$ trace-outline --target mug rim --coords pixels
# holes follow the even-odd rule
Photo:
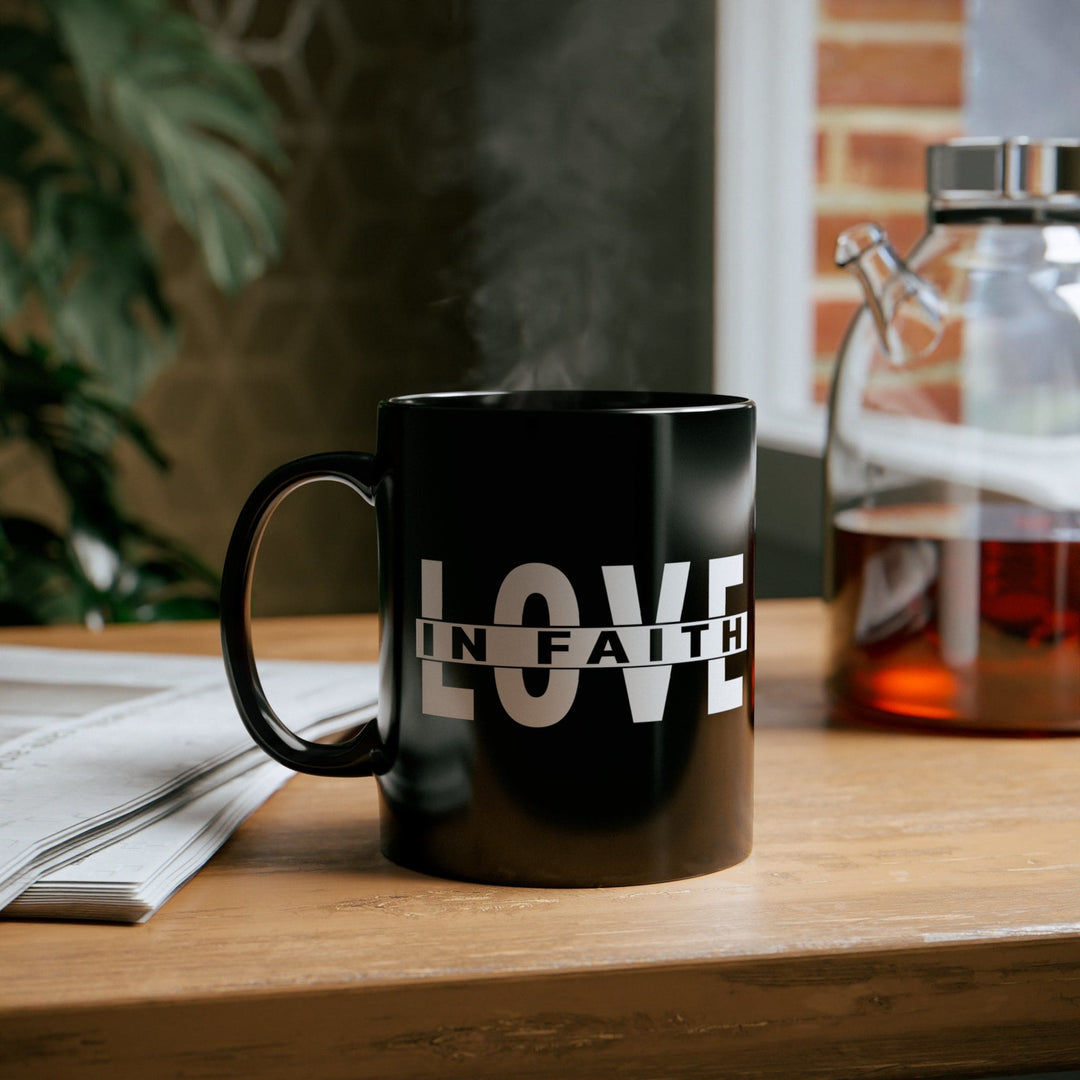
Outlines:
[[[381,402],[380,407],[399,407],[411,410],[429,408],[476,413],[482,411],[494,412],[597,413],[611,414],[626,413],[658,414],[740,410],[755,408],[755,401],[744,396],[695,392],[638,390],[576,390],[558,389],[548,390],[526,389],[522,390],[488,390],[446,391],[395,396]]]

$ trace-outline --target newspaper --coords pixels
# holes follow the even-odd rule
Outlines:
[[[0,907],[3,915],[143,922],[211,856],[242,820],[292,774],[256,749],[238,718],[219,658],[107,653],[0,646]],[[376,665],[274,661],[259,664],[262,683],[278,714],[295,730],[314,740],[348,729],[374,716],[377,698]]]

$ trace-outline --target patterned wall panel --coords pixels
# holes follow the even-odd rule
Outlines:
[[[212,565],[220,566],[232,522],[247,491],[274,465],[299,454],[340,448],[373,449],[376,402],[395,393],[462,386],[470,364],[461,308],[447,281],[447,268],[456,265],[467,203],[460,171],[447,166],[462,141],[454,95],[463,85],[464,34],[453,4],[330,0],[191,0],[190,9],[212,29],[220,44],[251,62],[279,106],[290,168],[278,179],[287,203],[287,241],[283,258],[266,277],[238,296],[224,297],[211,287],[187,238],[151,196],[145,208],[184,334],[180,357],[152,386],[139,406],[174,463],[164,478],[130,457],[125,463],[134,508],[192,544]],[[356,496],[335,484],[301,490],[278,512],[260,556],[255,612],[268,614],[375,609],[373,513]]]
[[[281,179],[288,205],[288,246],[280,266],[242,296],[222,299],[207,285],[185,239],[158,208],[149,209],[187,335],[180,361],[151,388],[143,407],[177,464],[163,483],[130,465],[140,510],[183,535],[215,564],[222,558],[229,527],[246,492],[273,464],[294,455],[322,449],[373,446],[375,403],[388,394],[468,385],[599,386],[706,389],[711,382],[714,0],[546,0],[543,5],[470,0],[188,0],[223,45],[250,61],[279,105],[292,168]],[[279,511],[260,562],[255,608],[266,613],[371,609],[376,605],[371,511],[335,484],[302,490]]]
[[[146,182],[141,207],[182,331],[181,351],[137,405],[174,465],[164,477],[129,451],[121,459],[129,508],[220,567],[233,521],[246,494],[272,466],[295,455],[330,449],[374,447],[376,403],[396,393],[490,385],[707,387],[710,361],[713,0],[555,0],[521,5],[495,0],[183,0],[223,47],[250,61],[279,107],[290,168],[278,178],[288,209],[284,256],[263,279],[236,297],[215,292],[189,239]],[[374,520],[369,508],[338,484],[301,490],[278,513],[261,556],[255,599],[258,614],[369,610],[376,606]],[[64,510],[41,465],[26,451],[4,447],[0,455],[5,507],[59,520]],[[22,0],[0,0],[0,15],[27,10]]]

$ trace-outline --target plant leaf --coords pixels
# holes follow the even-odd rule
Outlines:
[[[6,236],[0,233],[0,323],[9,320],[17,314],[22,304],[24,285],[24,274],[19,254]]]
[[[55,37],[28,25],[8,21],[0,38],[0,70],[15,76],[25,85],[43,93],[49,89],[50,68],[66,63],[66,58]]]
[[[24,160],[25,153],[38,144],[38,133],[26,123],[6,111],[0,111],[0,175],[22,186],[27,186],[29,169]]]
[[[124,0],[101,4],[92,0],[46,0],[46,5],[60,29],[67,53],[73,61],[91,109],[95,112],[102,112],[109,76],[123,60],[124,54],[128,51],[136,5]]]
[[[20,517],[7,516],[0,519],[0,556],[4,571],[0,592],[0,619],[9,624],[36,624],[81,621],[85,609],[86,590],[76,568],[71,564],[63,538],[41,523]]]
[[[51,184],[42,189],[36,220],[38,225],[27,261],[50,312],[59,348],[84,366],[99,373],[119,400],[131,402],[172,353],[176,341],[172,316],[161,292],[156,266],[147,244],[119,198],[95,191],[66,192]]]
[[[124,436],[159,466],[165,458],[129,403],[174,347],[175,331],[151,252],[132,210],[133,186],[128,162],[133,148],[147,153],[180,220],[195,235],[215,282],[227,289],[239,288],[260,274],[280,250],[284,222],[280,196],[260,167],[286,164],[273,128],[277,119],[252,70],[215,50],[205,29],[166,0],[37,0],[50,19],[39,27],[32,4],[5,19],[0,37],[0,84],[7,95],[0,109],[0,175],[27,201],[31,234],[26,245],[0,233],[0,324],[22,313],[30,295],[43,302],[51,338],[44,342],[28,334],[16,349],[0,332],[0,438],[21,440],[43,456],[69,505],[69,519],[61,533],[28,519],[0,516],[0,621],[87,621],[214,616],[219,585],[216,573],[181,546],[128,517],[119,498],[113,442]]]
[[[8,19],[0,36],[0,71],[11,77],[33,97],[47,119],[57,126],[72,149],[82,157],[87,149],[97,150],[80,123],[80,104],[71,75],[70,64],[54,32],[48,32]],[[40,132],[34,131],[34,141],[38,141]]]
[[[96,112],[149,154],[177,216],[199,243],[208,271],[218,287],[235,291],[257,278],[280,252],[283,218],[280,195],[252,163],[252,155],[279,167],[285,160],[274,130],[274,113],[250,71],[239,62],[215,52],[207,32],[193,19],[171,12],[161,0],[114,0],[106,5],[86,0],[47,0]]]

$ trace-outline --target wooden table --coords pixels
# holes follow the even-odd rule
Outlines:
[[[635,888],[551,891],[456,884],[398,869],[378,854],[374,782],[297,777],[250,819],[206,869],[143,926],[0,922],[0,1076],[5,1077],[393,1077],[806,1077],[982,1075],[1080,1066],[1080,739],[999,739],[849,731],[825,727],[821,683],[823,619],[816,601],[759,604],[756,847],[748,862],[706,878]],[[371,617],[269,621],[258,628],[263,657],[373,658],[377,631]],[[158,626],[138,630],[1,632],[0,640],[189,652],[215,652],[216,630],[204,625]]]

